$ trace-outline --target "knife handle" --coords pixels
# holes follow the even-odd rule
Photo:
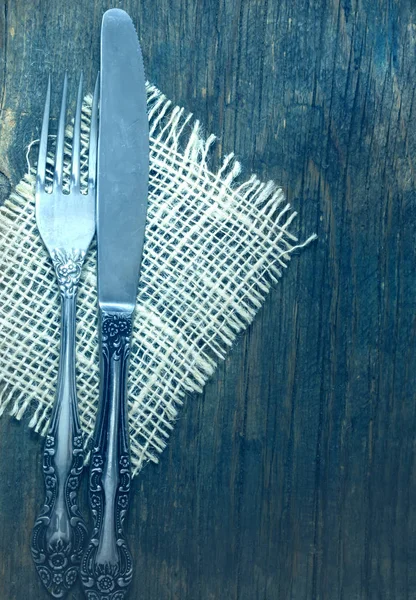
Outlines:
[[[35,523],[32,535],[31,550],[36,569],[44,585],[53,597],[58,598],[64,597],[76,580],[87,536],[87,529],[78,509],[78,490],[84,462],[83,439],[78,415],[75,376],[75,332],[76,284],[72,286],[61,286],[61,341],[57,391],[49,429],[44,445],[43,464],[43,472],[45,487],[45,500],[41,511]]]
[[[89,482],[89,500],[93,523],[92,535],[81,562],[81,578],[87,600],[100,600],[104,598],[123,600],[132,577],[132,558],[126,542],[123,525],[128,508],[131,476],[127,408],[127,374],[132,326],[132,312],[109,312],[100,310],[101,352],[101,385],[99,405],[91,459]]]

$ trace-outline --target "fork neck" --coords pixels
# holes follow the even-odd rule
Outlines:
[[[69,411],[68,417],[71,413],[77,421],[77,411],[73,410],[76,403],[76,372],[75,349],[76,325],[76,300],[77,288],[85,255],[85,252],[77,251],[65,252],[61,250],[53,250],[52,257],[61,293],[61,338],[57,393],[58,398],[63,399],[67,407],[64,411]],[[56,426],[56,419],[60,420],[57,413],[52,415],[51,430]],[[54,404],[54,410],[62,411],[62,401]],[[79,423],[75,422],[75,427],[79,429]]]
[[[76,375],[75,354],[76,322],[76,292],[71,295],[67,295],[61,294],[61,341],[59,367],[59,381],[58,385],[63,382],[72,389],[68,390],[71,394],[75,394],[75,379]]]

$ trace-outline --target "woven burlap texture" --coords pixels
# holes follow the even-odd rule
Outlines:
[[[285,201],[282,191],[272,182],[262,183],[254,176],[239,184],[240,166],[230,154],[216,174],[208,169],[208,156],[214,137],[203,138],[199,125],[183,109],[176,107],[153,86],[147,85],[150,130],[150,184],[146,234],[132,345],[129,384],[129,416],[133,470],[136,474],[147,461],[157,462],[174,424],[178,409],[188,392],[200,392],[238,334],[250,324],[271,288],[287,265],[292,252],[308,243],[314,236],[301,243],[289,229],[296,214]],[[37,232],[34,208],[34,172],[24,178],[0,210],[0,387],[0,414],[6,410],[19,419],[30,409],[30,426],[44,435],[47,429],[57,376],[60,314],[59,292],[51,262]],[[88,436],[92,435],[98,398],[98,342],[97,338],[96,253],[94,243],[84,266],[77,302],[77,385],[81,423]],[[89,99],[83,114],[83,154],[87,151]]]

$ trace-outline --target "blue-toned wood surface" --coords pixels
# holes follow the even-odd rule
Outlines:
[[[99,66],[99,35],[102,12],[111,5],[127,9],[138,28],[148,77],[176,103],[187,107],[219,141],[213,159],[213,169],[223,154],[234,151],[249,174],[279,181],[297,211],[301,238],[316,230],[320,238],[294,260],[247,333],[241,336],[200,397],[187,400],[159,466],[149,465],[133,483],[133,500],[128,520],[129,540],[136,565],[130,597],[135,600],[406,600],[416,599],[416,499],[415,454],[416,406],[416,109],[414,101],[416,76],[416,4],[408,0],[317,0],[133,0],[127,1],[3,0],[0,6],[0,193],[3,199],[26,171],[25,146],[38,135],[48,72],[58,82],[67,68],[74,90],[81,65],[90,91]],[[29,547],[32,526],[42,497],[40,437],[28,430],[28,419],[19,424],[5,416],[0,421],[0,598],[6,600],[46,600],[47,596],[32,564]],[[82,599],[80,586],[71,593],[70,600]],[[59,84],[52,101],[58,106]]]

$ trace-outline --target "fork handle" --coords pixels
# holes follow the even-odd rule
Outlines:
[[[132,325],[132,312],[111,312],[100,310],[101,356],[101,383],[100,400],[92,450],[89,483],[89,499],[93,522],[93,532],[81,564],[81,578],[87,600],[100,600],[104,598],[116,598],[122,600],[132,579],[132,557],[125,538],[123,524],[128,508],[131,476],[126,392],[128,363]]]
[[[45,488],[45,497],[44,504],[33,528],[31,550],[37,571],[48,592],[55,598],[63,598],[76,580],[87,535],[86,527],[78,509],[78,490],[84,462],[83,439],[78,415],[75,376],[75,351],[76,281],[72,278],[76,273],[67,273],[64,266],[65,282],[60,277],[57,265],[55,262],[61,290],[61,341],[57,391],[49,429],[44,445],[43,462],[43,473]],[[76,270],[80,272],[83,256],[78,258],[80,265]],[[69,263],[74,271],[74,262]]]

